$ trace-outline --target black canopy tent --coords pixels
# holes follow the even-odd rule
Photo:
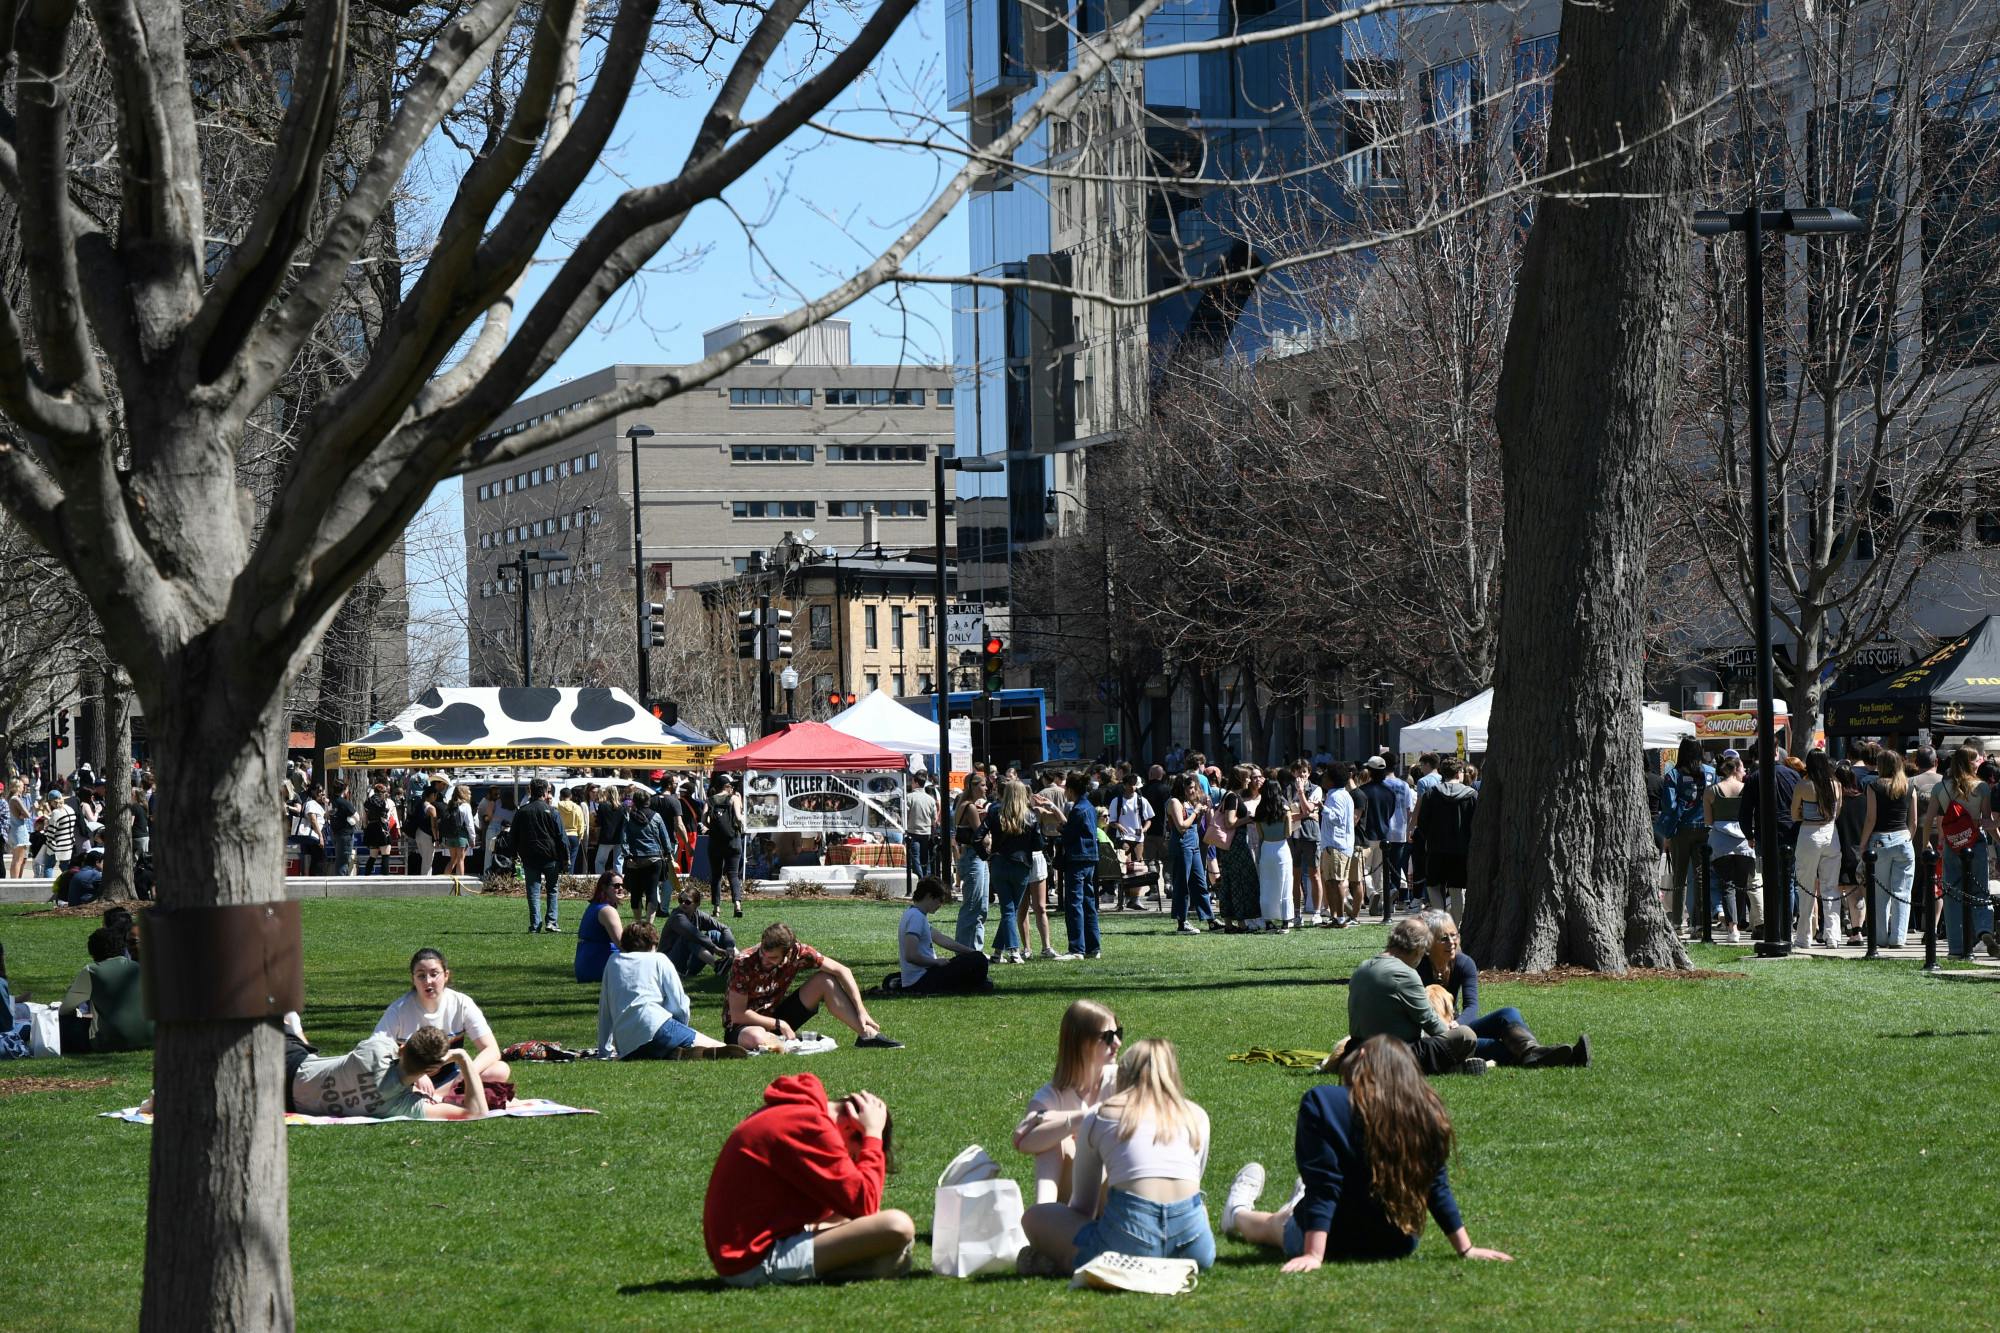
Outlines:
[[[1826,731],[1829,736],[1904,735],[1927,729],[1933,736],[2000,734],[2000,616],[1988,616],[1922,660],[1830,701],[1826,704]]]

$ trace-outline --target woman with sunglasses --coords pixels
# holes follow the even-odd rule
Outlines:
[[[595,889],[578,931],[574,959],[574,976],[578,983],[601,983],[608,960],[619,952],[618,942],[624,927],[618,906],[626,883],[620,871],[608,870],[599,875]]]
[[[1089,999],[1078,999],[1066,1011],[1060,1029],[1058,1061],[1052,1079],[1035,1094],[1014,1133],[1014,1147],[1035,1157],[1035,1203],[1054,1203],[1070,1197],[1077,1127],[1114,1087],[1122,1033],[1111,1010]]]

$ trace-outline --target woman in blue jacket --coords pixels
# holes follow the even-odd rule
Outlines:
[[[1378,1034],[1349,1054],[1343,1066],[1344,1086],[1316,1086],[1303,1096],[1298,1114],[1295,1149],[1300,1179],[1291,1200],[1274,1213],[1253,1208],[1266,1178],[1261,1164],[1249,1163],[1239,1173],[1226,1197],[1222,1226],[1247,1241],[1280,1249],[1286,1254],[1285,1273],[1310,1272],[1329,1260],[1399,1259],[1415,1253],[1427,1210],[1462,1259],[1512,1261],[1509,1254],[1472,1245],[1448,1182],[1446,1165],[1452,1145],[1452,1125],[1441,1101],[1422,1075],[1407,1042]]]

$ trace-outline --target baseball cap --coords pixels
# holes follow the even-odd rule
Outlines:
[[[1378,771],[1385,771],[1388,767],[1385,759],[1378,755],[1367,759],[1364,766],[1369,770]]]

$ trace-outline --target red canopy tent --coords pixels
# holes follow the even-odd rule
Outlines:
[[[781,730],[714,759],[712,766],[715,771],[771,771],[794,770],[812,771],[905,770],[908,756],[847,734],[822,723],[806,721],[790,724]]]

